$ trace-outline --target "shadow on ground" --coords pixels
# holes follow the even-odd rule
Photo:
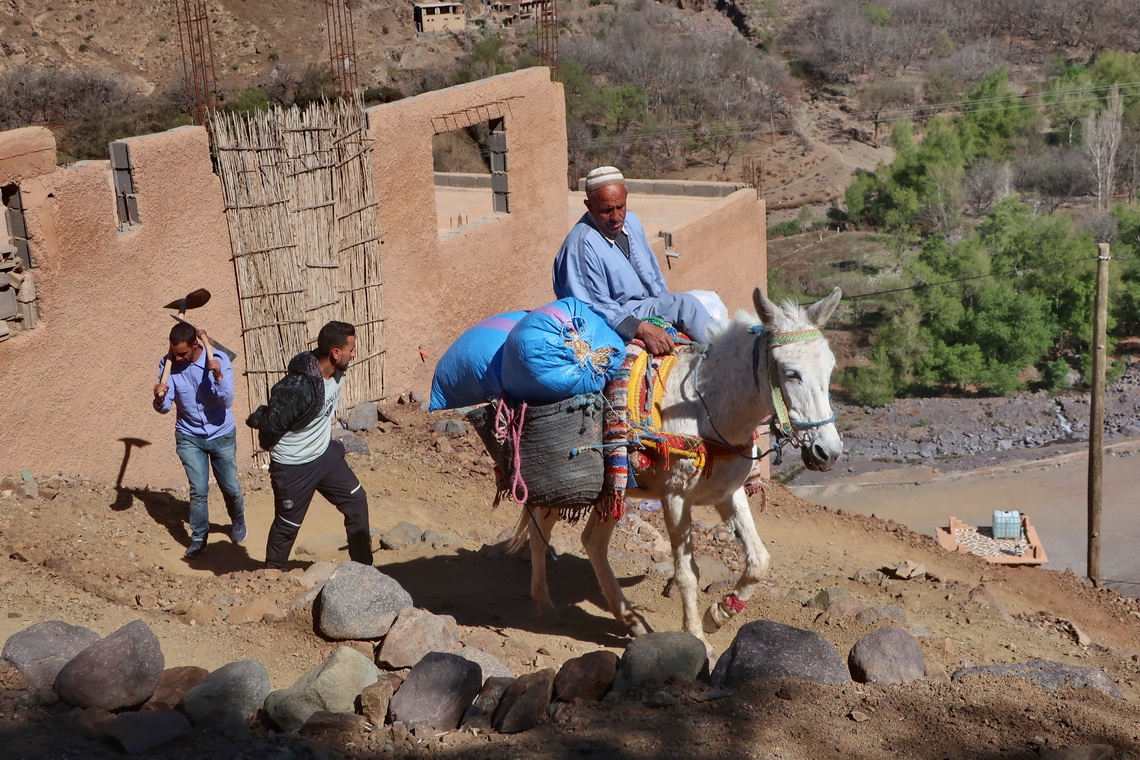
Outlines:
[[[572,637],[577,640],[607,646],[623,646],[628,640],[623,627],[609,614],[588,559],[567,554],[561,555],[557,561],[548,561],[548,580],[556,610],[552,615],[539,617],[530,598],[530,565],[516,556],[488,557],[478,552],[460,549],[457,553],[385,564],[383,552],[376,555],[376,566],[401,584],[411,595],[417,607],[452,616],[463,626],[508,627],[540,633]],[[618,579],[627,588],[641,581],[642,576]]]

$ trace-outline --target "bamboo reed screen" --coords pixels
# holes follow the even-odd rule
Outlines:
[[[213,112],[209,126],[223,191],[237,277],[251,407],[266,403],[271,386],[285,374],[288,362],[296,354],[314,346],[318,330],[329,320],[343,320],[356,325],[358,358],[349,369],[341,396],[341,413],[361,402],[384,399],[382,312],[379,240],[364,111],[358,99],[241,115]]]

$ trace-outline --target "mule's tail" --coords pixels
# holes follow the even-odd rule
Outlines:
[[[529,536],[531,523],[530,514],[526,505],[522,505],[521,510],[520,517],[513,536],[507,540],[505,549],[507,554],[511,555],[519,553],[528,547],[529,543]]]

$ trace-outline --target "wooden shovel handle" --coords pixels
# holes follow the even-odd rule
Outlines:
[[[200,339],[205,349],[207,359],[207,363],[213,361],[214,357],[212,344],[206,334],[201,334]]]
[[[167,354],[159,383],[163,385],[168,385],[169,377],[173,360],[169,353]]]

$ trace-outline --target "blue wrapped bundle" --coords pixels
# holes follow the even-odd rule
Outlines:
[[[441,357],[435,368],[430,399],[430,410],[450,409],[484,403],[497,399],[502,394],[501,365],[504,344],[510,332],[527,313],[524,309],[492,316],[474,325],[458,337]]]
[[[625,356],[625,344],[621,337],[586,303],[574,298],[565,298],[534,310],[521,319],[508,336],[502,354],[502,389],[515,400],[539,404],[552,403],[579,395],[599,392],[620,368]]]

